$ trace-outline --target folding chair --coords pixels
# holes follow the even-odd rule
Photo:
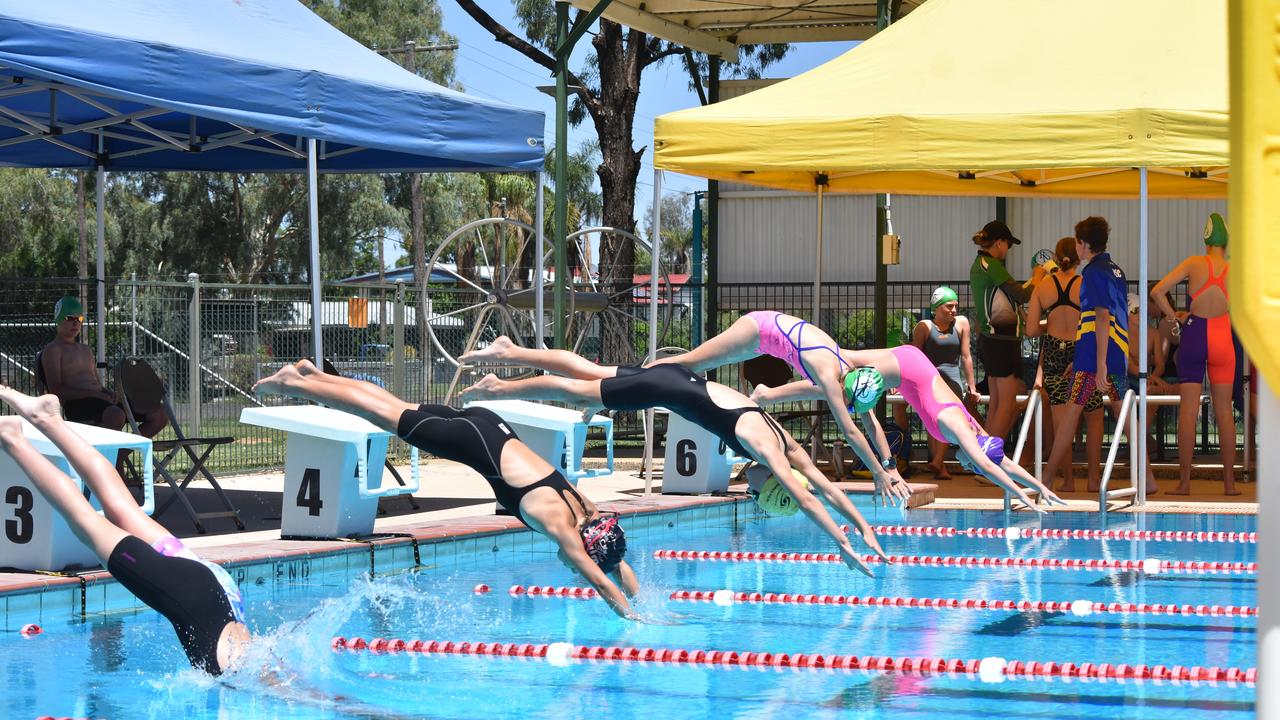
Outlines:
[[[402,487],[407,486],[402,477],[389,459],[384,462],[385,469],[390,472],[398,484]],[[342,375],[328,358],[322,358],[323,373],[337,377],[342,377]],[[407,499],[413,510],[418,511],[420,507],[412,494],[402,495]],[[385,514],[385,511],[380,511],[380,514]]]
[[[181,427],[169,399],[165,385],[148,363],[138,358],[125,358],[116,369],[117,383],[129,424],[135,433],[140,432],[136,416],[161,411],[165,413],[177,439],[153,441],[153,467],[173,490],[175,494],[156,510],[157,517],[162,514],[176,501],[180,503],[200,534],[206,533],[202,520],[210,518],[231,518],[239,529],[246,529],[237,509],[206,466],[209,456],[216,447],[233,442],[234,437],[187,437]],[[186,487],[200,474],[211,484],[225,511],[197,512],[185,494]],[[185,453],[192,465],[181,482],[177,482],[168,464]],[[199,393],[199,387],[192,390]]]

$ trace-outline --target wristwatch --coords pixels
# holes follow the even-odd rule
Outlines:
[[[896,457],[890,456],[881,460],[882,468],[887,471],[896,469],[897,465],[896,461]]]

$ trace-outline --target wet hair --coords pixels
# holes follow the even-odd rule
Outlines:
[[[1079,256],[1075,246],[1076,241],[1074,237],[1063,237],[1057,243],[1054,252],[1054,259],[1059,268],[1063,270],[1073,270],[1079,263]]]
[[[1077,223],[1074,228],[1074,237],[1087,245],[1092,253],[1101,253],[1107,250],[1110,228],[1109,224],[1103,217],[1091,216]]]
[[[616,569],[625,557],[626,549],[626,540],[624,531],[618,523],[616,516],[600,516],[584,524],[580,531],[584,546],[589,556],[606,574]]]

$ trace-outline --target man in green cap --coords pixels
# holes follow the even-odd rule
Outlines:
[[[91,349],[78,341],[85,315],[84,309],[78,298],[68,295],[58,300],[54,309],[56,338],[42,349],[40,360],[48,391],[59,398],[68,420],[118,430],[125,426],[126,416],[117,394],[103,387],[98,376],[95,357]],[[139,417],[140,429],[148,438],[157,434],[167,423],[162,413],[154,413],[160,417]]]

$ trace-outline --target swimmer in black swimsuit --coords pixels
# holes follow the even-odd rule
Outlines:
[[[11,456],[45,498],[67,522],[74,534],[99,557],[112,576],[142,601],[165,616],[172,624],[194,668],[218,675],[235,666],[249,646],[251,637],[245,624],[239,590],[226,571],[201,559],[139,508],[110,462],[62,421],[59,401],[53,394],[34,398],[0,385],[0,398],[25,418],[58,447],[103,506],[101,514],[93,508],[74,482],[31,445],[17,416],[0,417],[0,446]]]
[[[704,380],[681,365],[669,364],[645,368],[600,366],[573,353],[561,350],[540,350],[518,347],[502,336],[484,349],[463,355],[460,360],[470,363],[526,365],[567,377],[544,376],[518,381],[504,381],[490,374],[462,394],[472,398],[516,398],[560,401],[595,408],[630,410],[665,407],[720,437],[731,449],[768,467],[812,521],[837,542],[846,565],[872,576],[870,569],[855,552],[822,503],[790,472],[793,466],[845,517],[857,527],[867,545],[880,557],[887,558],[870,526],[846,496],[815,467],[805,450],[753,401],[729,387]]]
[[[487,479],[499,503],[534,531],[546,535],[559,546],[559,559],[586,579],[619,616],[634,617],[627,598],[639,592],[636,576],[624,558],[626,547],[625,536],[615,517],[602,515],[595,505],[577,492],[562,475],[520,441],[514,432],[494,413],[484,408],[456,409],[441,405],[407,403],[372,383],[324,374],[306,359],[285,367],[254,385],[254,392],[289,396],[313,401],[362,417],[428,453],[468,465]]]

